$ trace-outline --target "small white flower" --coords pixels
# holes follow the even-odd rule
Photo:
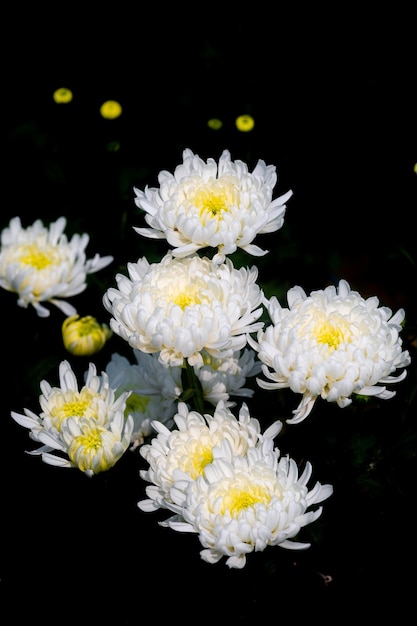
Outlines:
[[[299,423],[309,415],[318,397],[345,407],[351,403],[353,394],[389,399],[395,395],[395,391],[389,391],[385,385],[398,382],[405,378],[406,370],[396,377],[392,374],[398,369],[407,367],[410,363],[409,351],[402,351],[401,324],[404,319],[404,312],[401,308],[393,317],[390,308],[380,306],[376,296],[365,299],[357,292],[351,290],[346,280],[340,280],[337,290],[333,285],[311,293],[308,297],[303,289],[297,286],[289,290],[287,296],[289,308],[281,307],[276,297],[272,297],[267,306],[272,324],[258,332],[257,345],[253,338],[248,338],[251,345],[258,350],[259,359],[263,362],[263,373],[271,382],[258,379],[259,386],[266,389],[290,388],[293,392],[302,394],[302,400],[287,423]]]
[[[12,411],[11,416],[17,423],[30,430],[29,437],[43,445],[29,454],[40,455],[45,463],[66,467],[77,467],[90,476],[100,471],[104,471],[114,465],[129,445],[133,427],[133,419],[130,415],[125,419],[126,402],[129,392],[123,392],[116,399],[114,390],[110,387],[107,374],[103,372],[99,377],[94,363],[90,363],[85,376],[85,384],[79,389],[76,377],[68,361],[61,361],[59,368],[60,387],[53,387],[45,380],[41,381],[40,386],[42,392],[39,401],[42,410],[39,416],[25,407],[23,415]],[[51,454],[54,450],[59,454]]]
[[[66,219],[61,217],[46,228],[40,219],[24,230],[19,217],[14,217],[1,234],[0,267],[0,287],[17,294],[19,306],[25,308],[32,304],[40,318],[50,316],[50,311],[40,303],[47,302],[56,306],[68,316],[76,315],[76,309],[62,298],[68,298],[85,291],[87,275],[99,271],[113,261],[113,256],[101,257],[97,254],[87,261],[85,251],[89,241],[89,236],[76,234],[69,240],[65,234]]]
[[[229,400],[230,396],[249,397],[253,396],[254,390],[244,386],[248,378],[253,377],[261,372],[262,363],[257,359],[257,355],[255,351],[246,347],[244,350],[235,352],[232,356],[219,359],[211,358],[207,353],[202,353],[204,365],[200,367],[195,366],[194,371],[201,384],[204,399],[215,407],[221,399],[229,407],[235,406],[236,402]]]
[[[213,415],[208,414],[202,415],[195,411],[190,411],[185,403],[178,403],[178,413],[173,417],[177,428],[171,431],[163,424],[157,421],[153,422],[152,426],[158,433],[149,444],[144,444],[140,449],[140,453],[149,464],[149,470],[141,470],[141,477],[146,481],[153,484],[145,488],[148,499],[138,502],[138,507],[145,511],[152,511],[162,508],[169,508],[172,504],[170,491],[177,475],[189,476],[191,480],[196,479],[213,460],[216,448],[225,440],[229,442],[233,454],[244,455],[250,447],[253,447],[266,436],[273,437],[280,432],[283,424],[279,421],[273,423],[262,436],[259,420],[250,417],[247,405],[243,403],[237,419],[221,400],[214,411]]]
[[[148,354],[137,350],[133,350],[136,363],[132,364],[127,358],[117,353],[113,354],[106,368],[110,384],[116,391],[116,397],[123,391],[131,391],[126,403],[125,415],[130,414],[134,421],[132,437],[132,450],[143,444],[145,439],[154,433],[151,424],[152,420],[157,420],[169,427],[173,426],[172,419],[177,410],[177,403],[185,390],[183,384],[183,368],[178,366],[170,367],[159,360],[159,353]],[[233,356],[222,359],[211,358],[206,352],[202,353],[204,363],[202,367],[193,366],[194,372],[201,385],[203,400],[215,407],[221,399],[227,407],[235,406],[235,402],[230,400],[230,396],[252,397],[254,390],[244,387],[247,378],[261,372],[261,362],[256,359],[256,352],[251,349],[246,349],[242,352],[238,350]]]
[[[252,173],[248,171],[247,165],[239,160],[232,162],[229,150],[224,150],[217,164],[211,157],[205,162],[187,148],[183,153],[183,163],[177,166],[173,174],[163,170],[158,175],[159,188],[146,187],[144,191],[135,188],[135,204],[146,212],[145,219],[150,228],[134,228],[136,232],[147,237],[159,239],[164,238],[174,248],[173,255],[177,257],[185,257],[207,247],[218,249],[215,262],[223,262],[225,257],[240,248],[252,255],[261,256],[267,252],[252,243],[258,234],[271,233],[282,227],[286,209],[285,202],[292,196],[292,190],[273,200],[273,190],[277,181],[276,167],[259,160]]]
[[[160,360],[171,366],[182,366],[185,358],[191,366],[203,366],[202,350],[215,358],[224,358],[245,347],[248,333],[258,331],[264,324],[256,321],[262,314],[263,293],[256,282],[258,271],[256,267],[235,269],[230,259],[219,265],[206,258],[195,255],[182,259],[175,259],[170,252],[158,263],[149,264],[146,258],[139,259],[137,263],[128,264],[129,278],[121,274],[116,275],[117,288],[109,288],[103,297],[104,306],[112,315],[110,326],[113,332],[125,339],[131,347],[147,353],[159,353]]]
[[[159,361],[158,354],[147,354],[134,349],[135,364],[131,364],[127,358],[117,353],[113,354],[106,368],[110,384],[116,391],[116,397],[125,390],[130,392],[126,405],[125,415],[131,415],[134,422],[131,445],[133,449],[142,444],[145,438],[154,433],[150,423],[157,419],[165,424],[170,424],[171,420],[177,409],[177,401],[182,392],[181,371],[179,367],[170,368]]]
[[[308,548],[311,544],[292,541],[303,527],[315,521],[322,514],[322,507],[310,508],[329,497],[333,491],[332,486],[318,483],[309,491],[308,484],[312,471],[312,466],[308,461],[303,472],[299,477],[296,461],[287,457],[281,457],[278,448],[273,449],[271,439],[267,438],[256,446],[248,448],[245,454],[235,453],[228,440],[223,442],[221,451],[194,481],[186,476],[177,478],[170,492],[175,506],[169,507],[177,514],[160,524],[178,531],[197,533],[201,544],[204,548],[200,553],[202,559],[209,563],[216,563],[224,556],[229,568],[243,568],[246,563],[246,555],[252,552],[259,552],[270,546],[299,550]]]

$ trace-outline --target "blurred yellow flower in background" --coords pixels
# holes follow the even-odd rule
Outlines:
[[[255,122],[252,116],[245,114],[237,117],[235,123],[238,130],[242,132],[248,132],[252,130],[254,128]]]
[[[64,345],[67,351],[74,355],[81,356],[85,356],[94,354],[100,351],[104,346],[113,333],[107,324],[99,324],[93,316],[89,316],[81,317],[77,314],[66,318],[62,326],[62,335]]]
[[[73,94],[71,90],[67,88],[63,87],[54,91],[53,96],[54,101],[58,104],[66,104],[72,101],[73,97]]]
[[[210,118],[207,123],[208,127],[214,130],[217,130],[223,127],[223,123],[220,119],[216,118]]]
[[[103,103],[100,108],[100,113],[103,118],[108,119],[115,119],[119,117],[122,113],[122,108],[119,102],[112,100],[108,100]]]

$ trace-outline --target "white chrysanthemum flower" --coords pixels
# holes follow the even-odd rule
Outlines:
[[[183,163],[177,166],[173,174],[163,170],[158,176],[159,188],[134,189],[136,195],[135,204],[146,212],[145,219],[150,228],[133,228],[136,232],[147,237],[159,239],[164,238],[173,248],[174,257],[185,257],[207,247],[218,249],[215,262],[223,262],[225,257],[240,248],[252,255],[261,256],[267,252],[252,243],[258,234],[271,233],[282,227],[286,209],[285,202],[292,196],[292,190],[273,200],[273,191],[277,180],[276,167],[259,160],[252,173],[248,171],[247,165],[239,160],[232,162],[229,150],[224,150],[218,162],[210,158],[205,162],[188,148],[183,153]]]
[[[308,483],[312,473],[312,466],[308,462],[299,477],[296,461],[287,457],[280,458],[279,449],[273,448],[271,439],[267,438],[257,446],[248,448],[245,454],[235,454],[229,441],[223,442],[221,451],[194,481],[187,475],[177,477],[170,492],[174,505],[170,508],[178,513],[161,524],[177,531],[197,533],[204,549],[200,553],[202,559],[209,563],[216,563],[224,556],[229,568],[243,568],[246,563],[246,554],[262,551],[269,546],[279,546],[283,548],[299,550],[308,548],[311,544],[292,541],[303,527],[315,521],[322,514],[322,507],[310,508],[328,498],[333,492],[332,486],[318,483],[309,491]]]
[[[152,420],[158,420],[168,425],[177,410],[177,402],[182,392],[181,371],[179,367],[170,368],[159,361],[158,354],[147,354],[134,349],[136,364],[131,364],[127,358],[116,353],[112,355],[111,359],[106,368],[110,384],[116,391],[116,397],[125,390],[130,392],[126,405],[125,415],[131,415],[134,422],[131,444],[132,450],[143,443],[145,438],[154,433],[151,424]]]
[[[14,217],[1,234],[0,267],[0,287],[18,294],[18,305],[25,308],[32,304],[40,318],[50,316],[50,311],[40,303],[47,302],[56,306],[68,316],[76,315],[76,309],[62,298],[68,298],[85,291],[87,275],[99,271],[113,261],[113,256],[100,257],[97,253],[92,259],[87,260],[85,250],[89,242],[89,236],[76,234],[69,240],[65,234],[66,219],[61,217],[46,228],[40,220],[36,220],[30,227],[23,228],[19,217]]]
[[[221,399],[229,407],[235,406],[235,402],[229,400],[230,396],[249,397],[253,396],[254,390],[244,386],[248,378],[253,377],[261,372],[262,363],[257,358],[257,354],[253,349],[246,348],[242,351],[239,351],[228,357],[220,359],[212,358],[207,353],[202,353],[204,365],[200,367],[195,366],[194,371],[196,376],[200,382],[204,399],[215,407]]]
[[[129,392],[123,392],[116,398],[114,389],[110,387],[107,374],[103,372],[100,377],[94,364],[90,363],[85,376],[85,384],[79,389],[76,377],[68,361],[61,361],[59,368],[60,387],[53,387],[45,380],[40,382],[41,393],[39,401],[42,412],[38,415],[26,407],[23,414],[12,411],[11,416],[20,425],[30,430],[29,437],[43,445],[28,454],[41,455],[44,462],[65,467],[77,467],[90,476],[111,467],[128,447],[133,429],[133,419],[130,415],[125,420],[125,409]],[[58,455],[49,453],[57,451]]]
[[[44,441],[60,452],[68,455],[69,459],[47,452],[42,453],[42,460],[49,464],[62,467],[76,467],[90,477],[101,472],[109,470],[123,455],[130,445],[133,422],[131,415],[125,421],[123,412],[117,412],[106,427],[100,425],[94,417],[78,418],[70,417],[64,422],[58,439],[45,436]]]
[[[269,302],[268,309],[272,324],[258,332],[258,345],[249,337],[250,344],[257,349],[259,358],[263,363],[262,372],[271,382],[258,379],[259,386],[266,389],[290,388],[293,392],[302,394],[302,399],[297,409],[293,411],[294,417],[287,423],[299,423],[309,415],[317,398],[321,397],[329,402],[336,402],[339,407],[345,407],[352,402],[352,394],[389,399],[396,393],[388,390],[385,385],[403,380],[407,374],[405,370],[396,377],[392,375],[397,369],[404,368],[410,364],[409,351],[402,351],[401,324],[404,319],[404,312],[401,308],[393,317],[389,308],[380,305],[377,297],[364,298],[357,292],[351,290],[346,280],[340,280],[337,290],[333,285],[311,293],[308,297],[303,289],[297,286],[289,290],[287,296],[289,308],[282,308],[274,296]]]
[[[160,352],[159,359],[171,366],[182,366],[185,358],[191,366],[204,364],[200,353],[204,350],[214,358],[224,358],[245,347],[248,333],[258,331],[264,324],[256,321],[262,314],[263,293],[256,281],[259,272],[256,267],[236,269],[229,258],[220,266],[205,258],[195,255],[182,259],[176,259],[169,253],[158,263],[150,264],[145,257],[128,265],[129,278],[121,274],[116,275],[117,288],[109,288],[103,297],[104,306],[114,317],[109,321],[112,330],[128,342],[130,346],[147,353]]]
[[[216,448],[226,439],[229,443],[233,454],[245,455],[248,449],[255,446],[266,437],[272,438],[280,432],[282,425],[281,421],[274,422],[262,436],[259,421],[251,417],[247,405],[243,403],[237,419],[221,400],[212,414],[202,415],[195,411],[190,411],[184,402],[178,403],[178,413],[173,417],[177,428],[171,431],[162,423],[156,421],[151,424],[158,433],[149,444],[144,444],[140,449],[140,453],[149,464],[149,469],[140,471],[141,478],[152,484],[146,488],[147,499],[140,501],[137,506],[145,511],[152,511],[162,508],[169,508],[172,504],[170,490],[178,473],[189,476],[191,480],[195,480],[213,460]]]

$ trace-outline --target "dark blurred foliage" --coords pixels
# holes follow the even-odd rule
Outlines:
[[[90,233],[89,254],[115,255],[111,266],[88,278],[88,290],[73,300],[80,314],[107,321],[101,298],[117,272],[142,256],[158,261],[166,252],[166,244],[147,241],[132,231],[144,221],[135,205],[133,187],[156,186],[159,170],[175,170],[185,148],[217,160],[224,149],[253,168],[259,158],[277,167],[276,196],[293,189],[283,228],[256,241],[270,252],[262,259],[236,253],[235,264],[256,265],[267,296],[276,294],[284,305],[287,288],[299,283],[308,293],[344,278],[365,297],[375,295],[391,309],[406,308],[404,343],[413,358],[406,380],[394,387],[398,394],[390,401],[360,400],[343,410],[319,401],[310,417],[300,425],[286,426],[277,443],[282,452],[313,466],[313,480],[334,484],[334,495],[325,503],[322,518],[304,530],[299,540],[312,541],[310,550],[293,553],[275,547],[250,556],[244,571],[229,571],[223,562],[213,567],[200,561],[198,539],[157,526],[158,515],[144,514],[135,505],[145,492],[137,472],[143,464],[139,456],[128,452],[111,471],[88,480],[81,472],[50,467],[24,453],[31,447],[27,432],[11,420],[9,411],[38,410],[39,380],[58,383],[58,362],[67,357],[81,378],[89,359],[66,355],[61,339],[62,314],[56,309],[47,320],[17,307],[15,294],[0,292],[4,333],[2,445],[2,521],[0,557],[1,620],[4,626],[60,606],[57,621],[71,613],[71,619],[133,625],[152,612],[167,621],[175,617],[189,623],[203,614],[210,621],[246,624],[270,617],[298,624],[310,615],[324,624],[338,624],[347,618],[371,622],[391,609],[400,620],[413,604],[416,560],[413,506],[416,499],[416,239],[414,216],[417,207],[415,54],[411,15],[404,8],[365,15],[363,10],[276,7],[276,11],[237,8],[226,18],[221,7],[149,9],[118,5],[88,18],[84,9],[65,4],[56,15],[37,6],[32,14],[9,11],[3,27],[9,36],[3,47],[3,204],[0,227],[7,226],[11,217],[19,214],[25,227],[39,217],[47,223],[65,214],[69,232]],[[265,427],[278,418],[285,419],[300,400],[287,393],[258,391],[248,405]],[[120,101],[124,113],[114,121],[100,118],[99,107],[107,98]],[[115,336],[93,360],[103,369],[114,351],[129,353]],[[238,132],[234,119],[243,113],[253,115],[256,127],[249,133]],[[51,94],[61,86],[73,90],[72,103],[56,105]],[[214,116],[224,123],[219,130],[211,130],[206,123]]]

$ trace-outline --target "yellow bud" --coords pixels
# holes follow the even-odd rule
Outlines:
[[[252,130],[254,128],[255,122],[252,116],[245,114],[247,115],[241,115],[237,117],[235,123],[238,130],[242,132],[248,132]]]
[[[218,130],[219,129],[223,126],[223,122],[220,119],[216,118],[212,118],[207,121],[207,123],[208,127],[214,130]]]
[[[71,90],[66,88],[60,88],[56,90],[55,90],[53,94],[53,98],[56,103],[59,104],[65,104],[71,102],[73,98],[73,94]]]
[[[74,315],[69,317],[63,322],[62,331],[63,342],[67,351],[74,355],[81,356],[86,356],[94,354],[101,350],[113,333],[107,324],[99,324],[95,318],[91,316],[80,317],[79,315]]]
[[[101,105],[100,109],[100,113],[103,118],[108,119],[115,119],[120,116],[122,112],[122,108],[119,102],[112,100],[108,100]]]

